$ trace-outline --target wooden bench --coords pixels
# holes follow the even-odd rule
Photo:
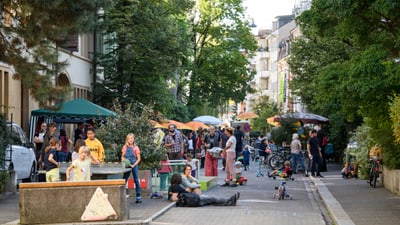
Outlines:
[[[213,186],[217,185],[217,177],[213,176],[200,176],[199,178],[199,182],[201,186],[201,190],[204,191],[206,191],[212,187],[215,187]]]
[[[68,223],[98,220],[127,220],[129,217],[129,211],[128,202],[126,197],[125,182],[122,178],[117,180],[99,180],[76,182],[58,182],[22,183],[19,185],[20,197],[19,201],[20,209],[20,224],[39,224]]]

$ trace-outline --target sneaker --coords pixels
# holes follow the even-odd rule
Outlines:
[[[314,178],[315,174],[316,173],[311,173],[311,177],[312,175]]]
[[[126,198],[129,198],[131,196],[128,194],[127,193]]]
[[[229,185],[229,183],[225,183],[219,186],[224,187],[230,186]]]
[[[268,177],[271,177],[270,172],[268,170],[267,173]]]
[[[135,203],[142,203],[142,200],[141,199],[137,199]]]
[[[317,175],[317,177],[323,178],[325,177],[321,175]]]

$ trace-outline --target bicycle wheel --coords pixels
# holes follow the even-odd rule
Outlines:
[[[377,179],[379,175],[379,169],[378,165],[375,164],[374,174],[373,185],[374,189],[376,186]]]
[[[373,164],[370,170],[369,181],[370,186],[373,186],[374,174],[375,168],[374,164]]]
[[[283,157],[280,155],[275,155],[271,156],[271,157],[268,162],[270,167],[274,170],[282,170],[284,166],[284,161],[285,161]]]

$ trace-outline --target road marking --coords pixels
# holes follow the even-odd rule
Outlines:
[[[239,200],[239,202],[243,202],[256,203],[276,203],[277,201],[264,200],[256,199],[246,199],[244,200]]]

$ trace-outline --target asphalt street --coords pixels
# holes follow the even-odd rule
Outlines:
[[[275,180],[267,176],[267,168],[263,168],[262,172],[264,176],[257,177],[258,171],[258,165],[254,162],[248,171],[243,171],[243,175],[249,180],[246,186],[230,187],[215,187],[204,194],[229,197],[236,192],[240,192],[240,198],[236,207],[222,206],[209,206],[194,208],[181,208],[173,207],[165,213],[153,221],[152,224],[191,224],[195,225],[210,224],[225,224],[236,225],[243,224],[300,224],[330,224],[331,222],[326,217],[326,212],[310,179],[298,174],[294,175],[294,181],[287,181],[286,185],[287,193],[291,195],[292,199],[282,200],[278,200],[272,196],[278,191],[274,188],[280,184],[279,178]],[[224,172],[219,170],[219,182],[221,185],[224,181]]]
[[[243,175],[249,180],[246,186],[231,187],[223,187],[217,186],[204,193],[209,195],[230,196],[237,192],[241,193],[237,206],[233,207],[223,206],[209,206],[193,208],[178,208],[172,203],[164,199],[151,199],[147,196],[143,196],[143,204],[137,204],[131,199],[129,221],[109,221],[97,223],[76,223],[80,224],[194,224],[225,224],[229,225],[240,224],[300,224],[315,225],[320,224],[355,225],[373,225],[377,224],[394,225],[400,224],[400,197],[393,194],[384,189],[379,182],[377,188],[370,187],[365,180],[343,179],[340,174],[341,165],[333,163],[328,164],[328,172],[322,173],[325,178],[304,177],[303,174],[294,174],[294,181],[287,181],[286,186],[288,193],[292,196],[292,200],[278,200],[272,197],[277,192],[275,188],[281,181],[266,177],[267,168],[263,168],[262,172],[265,176],[257,177],[258,165],[253,162],[249,171],[244,171]],[[0,195],[0,224],[18,224],[19,212],[18,194]],[[218,183],[223,184],[224,172],[219,170]]]

